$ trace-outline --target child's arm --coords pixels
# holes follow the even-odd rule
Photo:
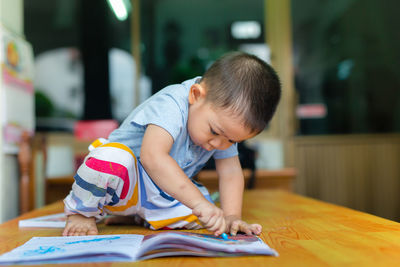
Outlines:
[[[262,229],[261,225],[257,224],[248,224],[241,220],[243,192],[244,188],[244,179],[242,170],[238,156],[228,158],[215,160],[219,181],[219,187],[221,206],[224,213],[228,231],[234,236],[239,231],[249,234],[260,234]]]
[[[157,125],[148,125],[143,138],[141,150],[141,163],[154,182],[163,190],[186,206],[193,210],[193,214],[199,217],[199,219],[208,230],[213,232],[217,235],[222,234],[225,230],[225,222],[224,215],[221,209],[209,202],[185,174],[174,159],[169,154],[170,150],[173,144],[173,137],[165,130]]]

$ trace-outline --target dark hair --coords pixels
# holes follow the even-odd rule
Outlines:
[[[203,76],[200,82],[204,82],[207,88],[206,100],[213,104],[214,107],[219,108],[230,109],[235,115],[242,116],[244,124],[247,127],[253,132],[259,132],[263,130],[271,119],[275,111],[280,99],[281,91],[280,81],[278,76],[272,67],[258,57],[241,52],[232,52],[223,56],[213,63]]]

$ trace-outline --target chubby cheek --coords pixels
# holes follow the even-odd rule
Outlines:
[[[203,145],[208,142],[207,136],[203,133],[200,131],[198,131],[194,133],[194,137],[198,145]]]
[[[197,145],[201,144],[201,138],[202,140],[200,132],[196,129],[196,127],[191,126],[193,125],[188,125],[188,132],[190,137],[193,142]]]

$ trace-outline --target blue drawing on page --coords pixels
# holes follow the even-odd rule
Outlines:
[[[81,240],[69,242],[65,243],[65,244],[69,245],[74,244],[83,243],[98,242],[112,240],[119,239],[122,237],[118,236],[114,236],[116,237],[99,238],[85,240]]]
[[[37,249],[24,251],[23,256],[27,256],[25,257],[31,256],[35,256],[40,255],[49,254],[57,252],[64,252],[65,250],[61,248],[53,246],[41,246]]]

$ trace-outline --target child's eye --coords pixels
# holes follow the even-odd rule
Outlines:
[[[219,135],[211,128],[210,127],[210,132],[214,135]]]

